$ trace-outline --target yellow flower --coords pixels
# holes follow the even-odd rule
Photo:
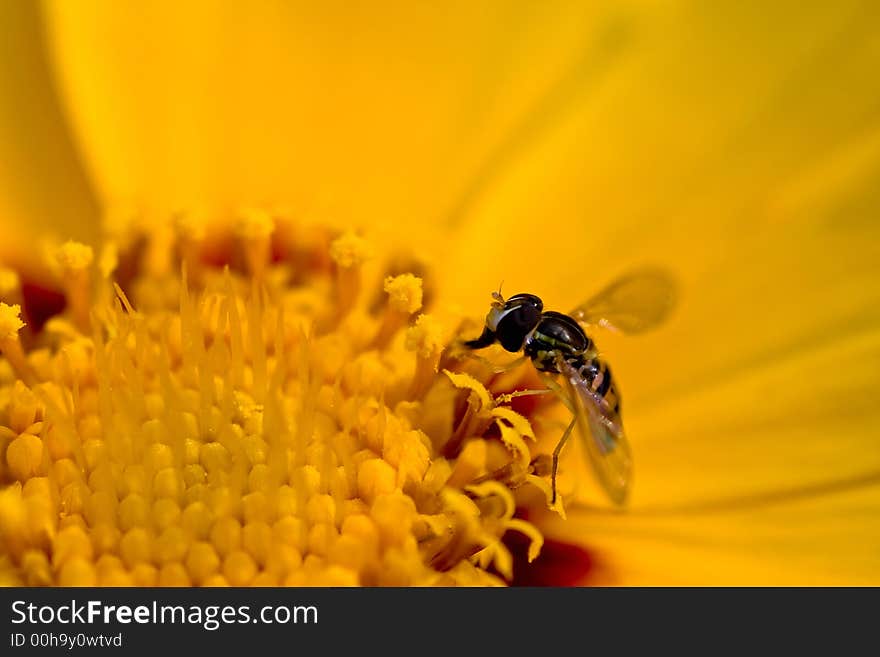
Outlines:
[[[528,561],[536,559],[544,538],[534,526],[516,515],[515,489],[529,482],[545,495],[548,485],[534,474],[526,438],[536,438],[528,422],[466,373],[437,372],[457,318],[422,314],[406,332],[401,330],[422,305],[422,280],[409,273],[384,277],[387,300],[377,314],[364,309],[357,293],[367,248],[362,239],[346,233],[328,242],[336,273],[318,268],[293,269],[294,257],[274,264],[269,252],[301,250],[296,226],[277,216],[250,213],[235,226],[238,243],[224,268],[211,266],[204,243],[194,244],[188,228],[172,243],[182,255],[183,276],[137,264],[126,294],[108,271],[94,267],[91,248],[67,241],[55,254],[69,306],[22,348],[20,306],[0,303],[0,344],[9,366],[0,382],[2,444],[0,517],[5,579],[16,584],[105,585],[495,585],[512,578],[513,558],[502,540],[511,529],[529,539]],[[468,393],[468,411],[455,420],[456,387]],[[127,242],[152,245],[155,235],[136,231]],[[137,252],[122,248],[119,260],[138,264]],[[317,262],[327,255],[318,242],[318,251],[297,254]]]
[[[560,476],[568,518],[541,509],[524,484],[515,495],[546,540],[531,570],[513,561],[514,580],[534,582],[536,571],[570,584],[572,573],[549,572],[562,562],[585,583],[877,584],[880,570],[880,466],[877,367],[880,288],[878,165],[877,11],[854,1],[812,7],[738,3],[469,3],[439,6],[386,3],[363,8],[266,2],[247,9],[232,5],[47,2],[40,11],[23,0],[0,7],[9,55],[0,63],[0,132],[4,146],[0,198],[4,261],[23,279],[3,301],[10,309],[48,288],[33,239],[45,229],[98,246],[99,207],[153,228],[137,268],[127,256],[139,245],[118,238],[119,257],[94,251],[91,297],[74,275],[62,277],[68,323],[37,326],[58,311],[59,296],[43,294],[39,316],[6,340],[5,403],[17,413],[5,423],[20,486],[2,493],[6,548],[35,582],[123,573],[136,580],[262,574],[266,531],[220,521],[217,536],[189,542],[186,556],[173,553],[204,517],[163,503],[149,522],[169,535],[147,533],[137,502],[125,511],[131,537],[51,525],[59,499],[41,475],[54,438],[39,414],[54,404],[62,417],[77,408],[74,381],[138,374],[141,343],[182,355],[172,372],[188,384],[197,428],[210,423],[219,387],[196,376],[202,354],[149,333],[150,320],[177,307],[181,340],[186,326],[215,332],[223,306],[238,309],[241,326],[264,324],[264,364],[257,339],[240,345],[252,372],[229,408],[261,406],[252,390],[272,391],[277,316],[316,318],[316,329],[338,341],[310,358],[350,372],[344,385],[379,386],[423,403],[445,384],[432,321],[385,311],[383,276],[418,275],[427,312],[480,318],[492,289],[536,292],[550,308],[567,311],[626,268],[652,261],[672,269],[682,285],[682,301],[667,327],[644,337],[593,335],[615,369],[636,464],[632,501],[624,513],[602,511],[575,448],[567,449]],[[464,442],[454,457],[424,444],[432,464],[446,462],[456,480],[435,494],[443,517],[456,519],[466,537],[515,535],[518,519],[501,489],[469,487],[484,454]],[[240,206],[266,209],[302,228],[300,252],[267,254],[258,232],[231,239],[220,230],[160,229],[157,220],[185,208],[227,225]],[[231,293],[210,256],[231,252],[271,290],[286,290],[274,267],[256,273],[259,262],[293,262],[291,276],[317,271],[289,312],[271,293],[264,299],[234,275]],[[413,478],[418,445],[410,440],[368,466],[363,494],[375,494],[384,476]],[[530,453],[545,453],[566,420],[561,408],[514,403],[530,419],[539,443],[520,436]],[[75,429],[81,434],[126,422],[128,403],[143,406],[132,417],[148,417],[152,397],[127,391],[131,399],[95,400],[101,422]],[[363,227],[377,251],[370,262],[357,244],[340,245],[345,261],[331,259],[330,241],[349,227]],[[156,470],[149,484],[174,496],[190,488],[175,460],[171,471]],[[468,574],[507,569],[498,542],[467,563]],[[390,577],[434,567],[406,552],[380,570]],[[117,307],[106,277],[112,273],[134,300],[132,312]],[[232,474],[248,455],[208,456]],[[176,289],[176,259],[187,263],[188,296]],[[89,331],[94,309],[98,326],[115,327],[100,346]],[[316,500],[303,514],[319,522],[331,505]],[[501,453],[524,461],[522,444],[510,437]],[[396,519],[414,511],[398,498],[385,512]],[[488,422],[488,444],[499,445],[505,432]],[[374,395],[403,425],[413,418]],[[117,344],[113,368],[95,357]],[[471,413],[490,413],[474,389]],[[40,344],[20,359],[13,344]],[[420,519],[425,531],[438,532],[440,521]],[[399,353],[377,363],[368,353]],[[317,531],[317,549],[333,541]],[[55,382],[39,395],[33,382]],[[92,513],[110,513],[100,498]],[[356,273],[373,266],[373,280]]]

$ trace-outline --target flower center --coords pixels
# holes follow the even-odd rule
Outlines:
[[[39,585],[400,585],[501,584],[512,575],[512,558],[502,540],[510,530],[527,536],[531,559],[541,550],[541,533],[518,515],[515,492],[526,483],[549,495],[544,457],[533,459],[531,423],[461,368],[453,344],[462,319],[450,313],[422,314],[423,281],[408,271],[385,276],[378,306],[363,292],[372,247],[360,236],[299,227],[258,212],[245,215],[232,233],[205,229],[188,216],[178,218],[173,232],[135,231],[107,244],[97,256],[86,246],[70,242],[58,248],[55,261],[67,308],[38,331],[24,325],[29,309],[12,274],[4,275],[0,311],[0,505],[0,577],[12,583]]]

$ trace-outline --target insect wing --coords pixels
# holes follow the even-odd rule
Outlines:
[[[634,334],[649,330],[661,324],[670,313],[675,304],[677,295],[677,287],[674,277],[664,269],[651,267],[630,272],[618,278],[594,296],[568,314],[585,325],[601,326],[629,334]]]
[[[563,373],[571,399],[571,405],[577,419],[577,428],[594,473],[612,501],[618,505],[624,504],[628,495],[633,469],[631,450],[623,429],[621,419],[610,407],[603,398],[591,390],[588,384],[573,367],[565,366]]]

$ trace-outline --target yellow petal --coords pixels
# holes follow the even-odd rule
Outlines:
[[[880,330],[858,338],[843,339],[820,348],[774,359],[709,385],[680,390],[672,399],[635,408],[625,419],[636,462],[631,506],[632,510],[670,513],[685,509],[734,506],[739,502],[861,478],[880,471],[880,449],[876,441],[880,412],[876,404],[880,375],[872,365],[880,356]],[[563,477],[588,484],[590,475],[576,444],[564,452]],[[584,484],[582,500],[597,503]]]
[[[248,6],[216,2],[120,4],[111,0],[73,7],[70,3],[48,1],[45,6],[53,57],[72,122],[103,200],[133,199],[163,205],[278,203],[299,214],[390,229],[413,240],[426,232],[408,230],[420,223],[443,226],[469,196],[471,185],[516,143],[509,135],[535,131],[530,121],[537,108],[564,102],[570,79],[590,78],[612,55],[595,58],[619,10],[554,1],[531,9],[505,2],[408,3],[389,1],[356,8],[349,3],[266,2]]]
[[[880,59],[873,37],[878,17],[864,16],[855,3],[837,3],[795,12],[758,3],[733,3],[724,9],[693,6],[647,12],[632,26],[633,45],[599,84],[574,97],[567,113],[517,158],[511,159],[464,219],[465,231],[449,261],[451,270],[465,272],[448,291],[477,311],[502,277],[509,292],[532,288],[563,311],[584,300],[609,278],[632,265],[652,261],[670,265],[682,274],[686,288],[708,274],[727,271],[729,275],[751,273],[750,280],[772,279],[769,273],[795,278],[787,262],[755,261],[755,255],[802,259],[818,280],[828,262],[818,265],[816,252],[801,253],[829,230],[859,240],[871,224],[869,186],[877,171],[877,124],[874,111],[880,92],[876,85],[865,84]],[[829,200],[842,196],[856,203],[835,226],[828,208],[805,196],[805,189]],[[845,260],[840,250],[850,242],[826,244],[832,264]],[[743,317],[743,309],[729,308],[732,318]],[[824,188],[815,186],[818,179],[830,181]]]
[[[851,482],[851,486],[815,490],[801,496],[795,495],[733,508],[665,515],[635,513],[618,515],[577,512],[569,509],[568,521],[549,516],[539,526],[555,538],[584,544],[593,558],[593,568],[583,583],[601,585],[796,585],[878,585],[877,555],[880,536],[876,520],[880,507],[875,479],[871,488],[868,481]]]
[[[79,156],[66,128],[66,120],[54,86],[45,50],[38,6],[26,0],[10,0],[0,5],[0,231],[4,235],[0,247],[0,258],[33,268],[33,263],[21,258],[21,252],[33,248],[33,240],[47,230],[69,237],[92,239],[96,234],[97,205],[79,161]]]

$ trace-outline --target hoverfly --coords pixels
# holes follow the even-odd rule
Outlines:
[[[674,279],[664,270],[650,268],[632,272],[619,278],[566,315],[552,311],[544,311],[542,299],[532,294],[517,294],[505,300],[499,292],[492,292],[493,299],[481,336],[463,343],[467,349],[480,349],[497,342],[508,352],[524,351],[524,358],[529,358],[552,392],[558,395],[574,416],[554,449],[552,465],[552,502],[556,497],[556,477],[560,452],[575,428],[582,440],[592,468],[600,484],[614,504],[621,505],[626,502],[632,478],[632,454],[621,422],[621,400],[609,366],[599,355],[594,343],[584,330],[597,325],[626,334],[635,334],[654,328],[666,318],[675,303],[676,289]]]

